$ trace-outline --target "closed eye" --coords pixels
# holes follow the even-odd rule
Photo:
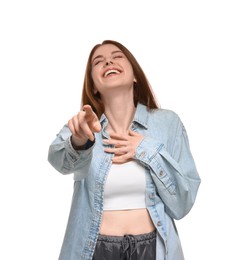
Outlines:
[[[94,63],[94,66],[98,65],[99,63],[103,61],[104,60],[100,60],[96,59]]]
[[[97,61],[93,64],[95,65],[99,64],[101,61]]]
[[[112,58],[116,59],[119,58],[123,58],[123,55],[116,55]]]

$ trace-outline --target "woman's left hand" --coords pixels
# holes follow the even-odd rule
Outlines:
[[[112,148],[105,148],[105,150],[103,151],[110,153],[114,153],[114,155],[113,160],[112,158],[113,163],[124,163],[128,161],[134,157],[135,153],[137,147],[140,143],[143,140],[144,136],[138,133],[131,130],[129,130],[129,134],[127,136],[126,134],[122,135],[117,134],[113,133],[110,133],[110,139],[104,140],[105,145],[106,144],[113,145],[115,146]]]

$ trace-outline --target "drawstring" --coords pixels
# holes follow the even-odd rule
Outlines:
[[[131,257],[136,250],[137,248],[137,242],[134,236],[132,235],[124,235],[123,239],[121,243],[121,255],[120,259],[123,260],[131,260]]]

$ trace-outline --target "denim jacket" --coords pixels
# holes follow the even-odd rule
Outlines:
[[[146,206],[157,231],[156,260],[180,260],[184,259],[178,234],[173,219],[181,219],[190,211],[194,203],[200,183],[200,179],[190,150],[186,131],[178,115],[172,111],[164,109],[158,109],[148,110],[143,104],[138,104],[134,118],[131,125],[132,130],[144,135],[144,139],[140,143],[136,150],[135,159],[144,166],[146,177]],[[64,174],[74,173],[74,190],[70,212],[64,239],[60,254],[59,260],[91,260],[93,255],[100,227],[103,210],[103,195],[106,178],[110,168],[113,154],[104,152],[103,138],[109,138],[106,128],[108,122],[104,113],[99,120],[103,128],[99,133],[95,133],[95,142],[88,141],[84,150],[75,151],[70,142],[71,133],[66,124],[49,147],[48,159],[55,169]]]

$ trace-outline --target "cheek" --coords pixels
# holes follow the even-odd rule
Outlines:
[[[129,64],[127,64],[127,74],[129,77],[134,79],[135,78],[132,66]]]
[[[101,89],[100,85],[101,87],[101,83],[99,79],[99,78],[96,73],[91,73],[92,81],[93,79],[94,89],[95,91],[99,91],[99,93]]]
[[[132,70],[128,72],[127,75],[127,76],[130,81],[134,81],[135,79],[135,77],[133,71]]]
[[[94,83],[95,85],[98,79],[98,75],[97,77],[98,73],[96,70],[93,70],[91,73],[91,74],[92,79]]]
[[[96,73],[97,73],[95,69],[92,69],[91,72],[91,76],[93,80],[94,80]]]

